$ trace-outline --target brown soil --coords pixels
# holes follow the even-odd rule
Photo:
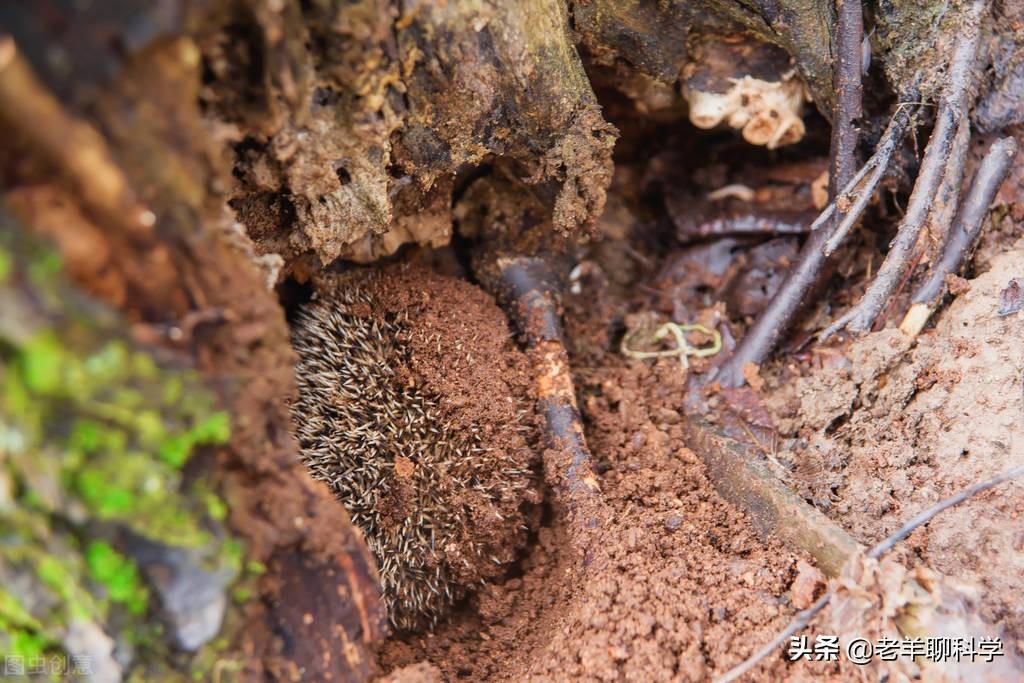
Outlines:
[[[684,375],[676,359],[627,362],[617,350],[625,328],[645,324],[642,313],[719,325],[727,349],[771,293],[734,285],[748,267],[786,267],[790,254],[764,250],[765,240],[726,240],[724,251],[701,245],[672,250],[652,245],[653,221],[631,212],[629,194],[636,191],[637,167],[618,165],[615,186],[633,183],[627,191],[611,194],[601,227],[607,239],[582,252],[565,301],[565,320],[581,414],[613,520],[581,567],[570,550],[571,540],[556,511],[547,514],[524,558],[504,579],[482,587],[432,633],[390,639],[377,662],[390,681],[467,680],[706,680],[729,669],[770,639],[821,592],[823,577],[809,562],[772,539],[758,538],[749,519],[716,495],[702,463],[686,446],[681,422]],[[853,344],[806,346],[808,333],[823,326],[865,275],[871,249],[840,267],[850,286],[823,297],[776,361],[751,374],[756,390],[742,395],[751,432],[779,476],[864,545],[876,543],[926,507],[968,485],[1024,462],[1024,437],[1020,422],[1024,357],[1020,344],[1022,315],[997,316],[1002,291],[1024,273],[1024,251],[1006,249],[1020,234],[1020,205],[1010,196],[980,248],[974,267],[983,274],[954,288],[958,298],[912,346],[893,329],[874,333]],[[1000,487],[940,516],[898,547],[892,558],[913,569],[927,567],[976,589],[981,616],[1002,631],[1008,651],[1024,650],[1021,576],[1023,487],[1018,483]],[[780,648],[748,680],[850,680],[854,670],[824,663],[787,663]],[[710,399],[713,409],[737,409],[742,402],[724,393]],[[836,632],[841,626],[827,615],[808,634]],[[898,324],[900,305],[896,305],[888,324]],[[730,300],[730,291],[748,292],[741,299]],[[704,371],[699,360],[690,371]]]
[[[602,490],[613,512],[612,522],[582,568],[575,566],[566,532],[557,518],[545,520],[527,554],[505,580],[481,587],[451,619],[432,633],[393,639],[384,646],[379,662],[384,673],[427,660],[440,669],[445,680],[703,680],[740,662],[793,616],[793,599],[803,602],[821,585],[802,586],[796,580],[798,558],[775,542],[758,539],[745,516],[719,498],[705,477],[704,466],[685,445],[679,407],[685,376],[674,358],[653,364],[624,362],[611,343],[616,323],[635,303],[615,296],[607,282],[595,281],[567,302],[567,326],[575,343],[575,378],[589,443],[601,474]],[[392,680],[419,681],[423,668],[394,671]],[[783,675],[787,666],[780,660],[765,669]]]
[[[1020,314],[998,316],[1000,294],[1024,269],[1024,251],[1013,249],[994,257],[987,272],[973,280],[942,315],[934,330],[920,337],[914,349],[896,329],[867,336],[836,355],[829,367],[789,382],[771,394],[770,404],[778,409],[781,435],[796,437],[790,448],[777,454],[780,460],[793,463],[792,483],[865,544],[881,540],[921,510],[967,486],[1024,463],[1024,426],[1022,422],[1024,348],[1019,342],[1024,324]],[[947,512],[913,534],[897,551],[908,565],[924,564],[945,574],[981,586],[984,595],[982,616],[1006,629],[1007,642],[1024,644],[1024,590],[1018,578],[1024,574],[1024,529],[1020,516],[1024,506],[1024,486],[1011,483]]]

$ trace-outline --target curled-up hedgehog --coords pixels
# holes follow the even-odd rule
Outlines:
[[[505,317],[489,296],[471,284],[414,267],[394,267],[381,271],[359,271],[320,281],[316,295],[298,314],[291,336],[299,358],[296,370],[299,397],[291,406],[302,458],[315,477],[328,483],[361,530],[378,563],[384,603],[392,626],[406,631],[430,627],[471,587],[503,574],[526,542],[527,515],[538,501],[534,444],[536,430],[527,359],[515,346]]]

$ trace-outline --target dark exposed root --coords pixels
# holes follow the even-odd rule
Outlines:
[[[957,42],[950,64],[947,84],[941,96],[935,126],[925,151],[925,155],[903,219],[882,265],[860,301],[821,334],[823,339],[844,329],[860,333],[870,331],[878,316],[894,294],[910,264],[919,235],[933,207],[948,161],[961,116],[965,113],[974,80],[974,66],[978,51],[981,18],[988,6],[987,0],[974,0],[966,18],[964,30]]]
[[[545,418],[548,448],[544,455],[545,479],[557,494],[559,504],[564,508],[574,538],[584,551],[598,535],[600,528],[608,518],[608,510],[592,467],[592,456],[586,442],[582,423],[578,408],[559,314],[558,279],[551,263],[543,257],[499,257],[496,261],[496,289],[527,344],[533,351],[536,370],[535,379],[541,411]]]
[[[928,278],[913,295],[911,307],[900,326],[901,330],[911,336],[916,336],[925,325],[946,292],[946,277],[959,271],[973,249],[988,213],[989,207],[1006,176],[1017,151],[1017,143],[1013,138],[1007,137],[999,140],[991,146],[974,177],[969,191],[950,230],[940,257],[933,267]]]

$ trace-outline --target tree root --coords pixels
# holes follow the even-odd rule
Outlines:
[[[914,294],[911,307],[905,316],[900,326],[901,331],[913,338],[919,334],[937,307],[946,291],[946,277],[957,272],[973,249],[979,235],[993,198],[1007,175],[1011,163],[1017,152],[1017,143],[1013,138],[1007,137],[999,140],[991,146],[974,177],[969,191],[958,213],[939,259],[934,265],[928,278]]]
[[[950,65],[947,84],[941,96],[935,126],[926,148],[920,171],[910,198],[905,215],[883,263],[861,300],[822,333],[821,338],[826,338],[844,329],[860,333],[870,331],[877,318],[898,287],[910,263],[920,233],[932,210],[950,155],[960,118],[964,114],[974,80],[973,69],[978,51],[981,18],[988,6],[987,0],[974,0],[967,15],[965,29],[958,40]]]
[[[888,168],[910,122],[914,106],[902,103],[897,109],[879,143],[875,153],[842,189],[840,195],[825,208],[811,226],[811,234],[801,251],[798,259],[768,306],[748,331],[732,356],[722,364],[714,378],[723,386],[741,386],[745,381],[741,370],[748,363],[760,364],[775,348],[783,335],[790,327],[812,288],[818,280],[828,256],[832,252],[827,249],[832,237],[838,235],[840,241],[860,217]],[[850,205],[839,224],[830,222],[840,204]]]
[[[838,0],[837,4],[836,55],[834,62],[834,80],[837,94],[833,117],[830,156],[830,199],[834,199],[838,190],[844,187],[855,173],[856,163],[855,156],[859,134],[855,121],[862,115],[862,71],[863,19],[861,0]],[[833,218],[833,223],[840,223],[845,213],[841,208]]]
[[[1014,468],[992,478],[975,484],[940,502],[921,512],[895,532],[871,548],[866,554],[867,558],[877,560],[916,529],[929,521],[941,512],[993,487],[1024,474],[1024,466]],[[830,603],[833,596],[832,590],[823,595],[810,607],[798,613],[797,617],[771,641],[746,660],[717,679],[714,683],[728,683],[735,680],[755,667],[761,661],[774,652],[790,638],[808,625],[812,619]],[[965,637],[971,635],[967,633],[960,633]]]
[[[773,475],[759,457],[743,440],[729,436],[727,427],[713,424],[698,416],[692,415],[687,418],[688,443],[690,447],[706,465],[709,478],[718,493],[725,499],[745,512],[761,535],[772,534],[781,539],[788,547],[811,556],[821,570],[830,576],[837,576],[848,558],[862,548],[848,533],[790,490],[783,482]]]
[[[540,410],[546,422],[547,448],[543,457],[546,482],[552,487],[565,511],[575,540],[585,551],[610,515],[601,493],[578,409],[559,313],[558,279],[552,264],[543,257],[498,257],[496,261],[495,289],[532,353],[536,369],[535,380]]]

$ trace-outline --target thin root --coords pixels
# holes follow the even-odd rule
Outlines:
[[[973,68],[978,52],[981,19],[988,7],[988,0],[975,0],[968,11],[965,30],[958,39],[950,65],[947,84],[942,93],[934,127],[906,211],[884,261],[859,302],[822,333],[821,338],[826,338],[845,328],[853,332],[863,333],[871,330],[877,318],[894,294],[910,264],[919,235],[933,208],[956,135],[961,115],[965,111],[974,80]]]

